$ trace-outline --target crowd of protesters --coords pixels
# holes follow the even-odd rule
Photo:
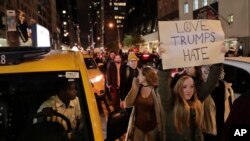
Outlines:
[[[146,67],[140,64],[140,61],[135,52],[131,51],[125,54],[121,50],[118,52],[109,51],[108,59],[100,59],[100,54],[96,56],[96,62],[103,61],[104,65],[104,71],[106,78],[106,92],[115,111],[125,109],[130,117],[128,128],[125,140],[133,141],[140,140],[154,141],[158,140],[169,141],[211,141],[223,141],[225,136],[224,132],[224,125],[228,117],[234,101],[233,90],[230,83],[223,81],[224,75],[223,64],[216,64],[182,68],[163,70],[160,58],[155,68],[150,67]],[[160,49],[159,58],[164,50]]]

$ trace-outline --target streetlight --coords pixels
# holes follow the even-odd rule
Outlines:
[[[117,36],[118,46],[120,49],[120,30],[118,24],[116,27],[117,31]],[[108,25],[109,28],[112,29],[114,28],[114,23],[110,22]]]
[[[110,29],[111,27],[111,30],[114,26],[114,25],[111,21],[108,25]]]

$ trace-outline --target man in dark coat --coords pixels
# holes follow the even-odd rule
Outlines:
[[[139,59],[138,58],[134,52],[130,52],[128,56],[128,63],[122,66],[121,70],[121,74],[120,78],[121,78],[120,90],[120,94],[121,102],[120,104],[121,108],[126,108],[124,100],[131,88],[132,84],[133,78],[138,76],[139,72],[138,67],[138,63]]]
[[[120,109],[120,93],[119,95],[120,87],[120,69],[122,64],[122,60],[120,55],[116,55],[114,59],[114,62],[110,63],[109,68],[107,70],[107,79],[106,77],[107,86],[109,89],[111,94],[113,107],[114,107],[114,110],[116,110]]]
[[[238,98],[234,101],[232,108],[226,122],[224,126],[224,129],[222,135],[223,138],[222,141],[233,141],[237,139],[238,138],[236,137],[234,137],[234,132],[235,134],[236,129],[241,129],[246,128],[249,132],[250,126],[250,110],[248,109],[246,109],[250,107],[250,88],[248,91],[243,94]],[[242,141],[248,140],[249,141],[249,133],[247,133],[248,135],[248,139],[247,139],[242,136],[239,138],[238,139],[238,140],[240,139]]]

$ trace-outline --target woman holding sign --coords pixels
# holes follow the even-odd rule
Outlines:
[[[176,75],[170,83],[165,79],[168,78],[168,74],[170,74],[168,70],[164,71],[160,70],[158,72],[160,77],[159,88],[159,92],[161,96],[165,95],[165,97],[161,97],[165,110],[166,126],[165,124],[166,132],[166,141],[181,141],[185,140],[192,141],[203,141],[203,136],[201,130],[202,113],[201,104],[197,96],[195,85],[193,78],[189,76],[184,74],[180,75]],[[166,85],[168,90],[171,90],[168,96],[166,92]],[[164,103],[164,99],[167,100]],[[165,92],[163,91],[161,90],[165,90]]]
[[[203,136],[201,133],[200,118],[201,120],[202,111],[200,111],[201,107],[198,101],[203,101],[213,90],[219,77],[222,68],[222,64],[216,64],[212,66],[207,81],[205,82],[201,79],[201,75],[199,75],[200,69],[199,67],[191,67],[186,69],[186,75],[191,76],[194,82],[193,86],[195,87],[196,95],[194,91],[193,98],[189,99],[183,99],[182,93],[184,93],[184,83],[182,83],[183,88],[182,92],[180,85],[178,91],[175,90],[177,86],[179,79],[174,78],[171,82],[171,74],[170,70],[161,70],[161,66],[158,72],[159,80],[159,84],[158,91],[161,96],[162,104],[165,111],[166,121],[166,126],[165,124],[166,132],[166,136],[167,140],[174,141],[182,140],[203,141]],[[177,115],[176,111],[181,111],[181,109],[185,109],[187,111],[179,113],[186,113],[181,116],[177,117],[174,113],[175,110]],[[165,51],[161,48],[159,48],[160,54]],[[183,102],[178,104],[177,99]],[[188,118],[187,113],[191,113]],[[191,118],[189,117],[195,117],[195,120]],[[179,127],[182,127],[182,130],[179,130]],[[170,88],[170,82],[172,83]],[[197,110],[191,110],[195,108]],[[195,98],[197,94],[197,99]],[[178,82],[176,83],[172,81]],[[177,91],[179,94],[178,96]],[[195,102],[196,104],[192,103]]]
[[[201,66],[191,67],[186,67],[185,69],[185,73],[193,78],[195,81],[198,97],[201,102],[203,102],[207,97],[215,88],[220,76],[223,66],[222,64],[213,64],[212,66],[211,64],[209,75],[208,73],[207,80],[205,81],[203,80],[202,75]]]

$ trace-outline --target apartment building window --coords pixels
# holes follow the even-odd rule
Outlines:
[[[189,12],[189,7],[188,2],[185,2],[184,5],[184,14],[185,14]]]
[[[234,19],[234,17],[231,13],[228,17],[228,22],[229,24],[233,23]]]
[[[193,10],[199,9],[198,8],[198,0],[193,0]]]
[[[124,2],[114,2],[114,6],[126,6],[126,3]]]
[[[208,4],[207,0],[202,0],[202,6],[207,6]]]

